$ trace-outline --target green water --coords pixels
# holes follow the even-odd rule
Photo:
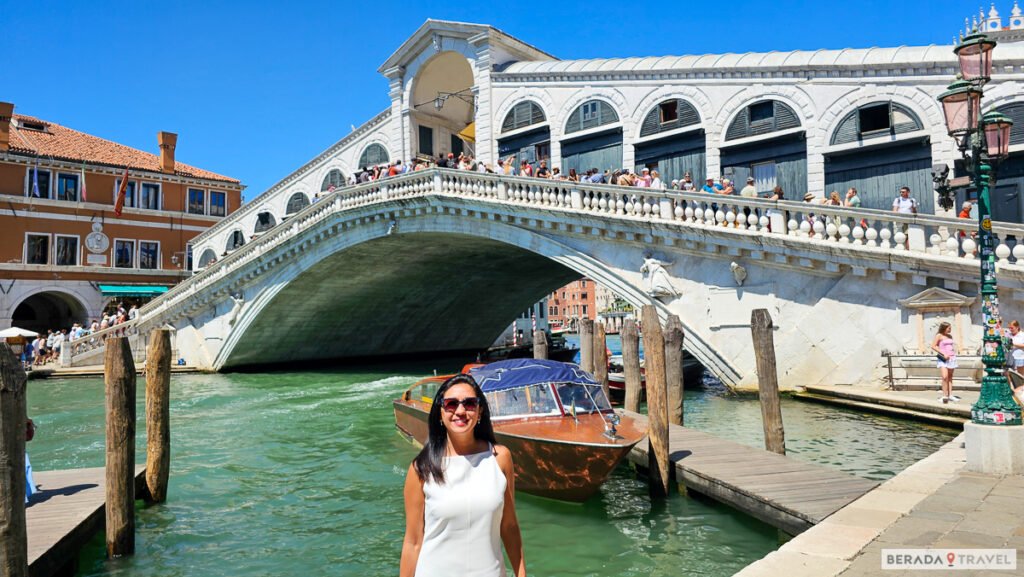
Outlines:
[[[294,373],[177,376],[172,383],[172,470],[168,503],[138,510],[136,556],[111,561],[105,560],[101,536],[82,554],[79,575],[210,576],[332,575],[379,576],[396,574],[404,524],[401,492],[406,468],[417,450],[395,432],[390,400],[431,369],[423,365],[404,364],[385,367]],[[622,466],[596,497],[582,505],[563,504],[519,494],[516,499],[531,576],[593,576],[730,575],[779,546],[775,529],[707,500],[674,496],[662,503],[651,503],[644,484]],[[789,454],[874,479],[884,479],[935,450],[954,435],[951,431],[794,401],[782,402]],[[100,379],[32,381],[29,388],[29,411],[40,428],[28,447],[36,470],[103,466],[103,388]],[[759,408],[755,399],[728,397],[716,386],[686,393],[686,420],[692,426],[751,445],[761,445]],[[138,456],[144,460],[144,431],[139,431]]]

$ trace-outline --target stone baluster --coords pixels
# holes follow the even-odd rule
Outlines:
[[[838,228],[838,242],[844,244],[851,243],[851,239],[852,229],[847,223],[843,222]]]
[[[1005,232],[997,232],[993,231],[993,235],[996,237],[997,241],[995,252],[999,266],[1005,266],[1010,264],[1009,258],[1011,255],[1011,250],[1006,241],[1007,233]]]
[[[1020,241],[1013,247],[1011,254],[1012,254],[1014,264],[1024,264],[1024,244]]]

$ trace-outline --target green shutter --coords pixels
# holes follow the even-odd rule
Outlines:
[[[643,137],[684,127],[699,124],[700,120],[699,114],[692,105],[685,101],[680,99],[659,102],[645,117],[641,126],[640,136]],[[660,110],[663,105],[670,102],[675,102],[677,111],[677,120],[666,123],[661,123],[661,117]]]
[[[366,147],[360,157],[359,162],[359,167],[367,167],[381,164],[385,164],[389,162],[389,155],[386,149],[381,145],[377,143],[373,143]]]
[[[610,105],[603,101],[597,100],[592,100],[584,103],[577,107],[570,116],[566,124],[565,134],[594,128],[608,124],[618,122],[619,118],[616,112]],[[584,108],[593,109],[596,102],[596,112],[584,119]]]
[[[546,118],[540,106],[531,101],[526,101],[516,104],[508,113],[503,121],[501,131],[506,132],[523,128],[544,122]]]
[[[775,122],[775,131],[783,130],[800,126],[800,122],[798,117],[792,108],[781,102],[775,100],[774,104]]]
[[[891,116],[893,120],[892,130],[894,134],[900,134],[924,129],[923,124],[914,113],[905,107],[895,103],[891,103]]]

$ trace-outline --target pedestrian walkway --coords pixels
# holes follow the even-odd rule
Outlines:
[[[847,569],[839,574],[845,577],[875,577],[892,576],[896,571],[880,569],[882,549],[926,548],[945,549],[1016,549],[1018,574],[1024,571],[1024,477],[1018,476],[1001,477],[960,471],[956,476],[889,527],[855,557]],[[1007,575],[1006,570],[981,573],[972,571],[971,575]]]
[[[963,445],[964,435],[962,434],[928,457],[916,463],[788,542],[777,550],[737,573],[737,577],[830,577],[838,575],[850,568],[853,561],[891,526],[954,479],[964,467],[966,455]],[[889,575],[900,574],[889,571]],[[880,568],[880,560],[875,566]]]
[[[59,367],[47,366],[34,369],[28,373],[28,379],[59,378],[88,377],[103,377],[105,368],[101,365],[93,365],[91,366],[65,367]],[[194,367],[188,366],[171,366],[171,374],[183,374],[201,372]],[[143,374],[145,365],[141,363],[136,366],[136,374]]]

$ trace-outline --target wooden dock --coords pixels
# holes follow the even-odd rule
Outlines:
[[[33,577],[48,577],[65,571],[70,566],[73,570],[80,550],[104,526],[105,476],[104,468],[95,468],[53,471],[34,471],[34,480],[40,491],[33,496],[26,510],[29,574]],[[139,465],[136,469],[135,492],[138,498],[145,490],[145,467]]]
[[[685,427],[670,425],[669,437],[670,457],[674,467],[676,480],[688,489],[720,501],[792,535],[805,531],[875,487],[878,483],[832,469],[723,439]],[[630,460],[645,469],[648,463],[647,440],[638,444],[629,455]],[[646,416],[630,413],[633,417],[646,421]]]

